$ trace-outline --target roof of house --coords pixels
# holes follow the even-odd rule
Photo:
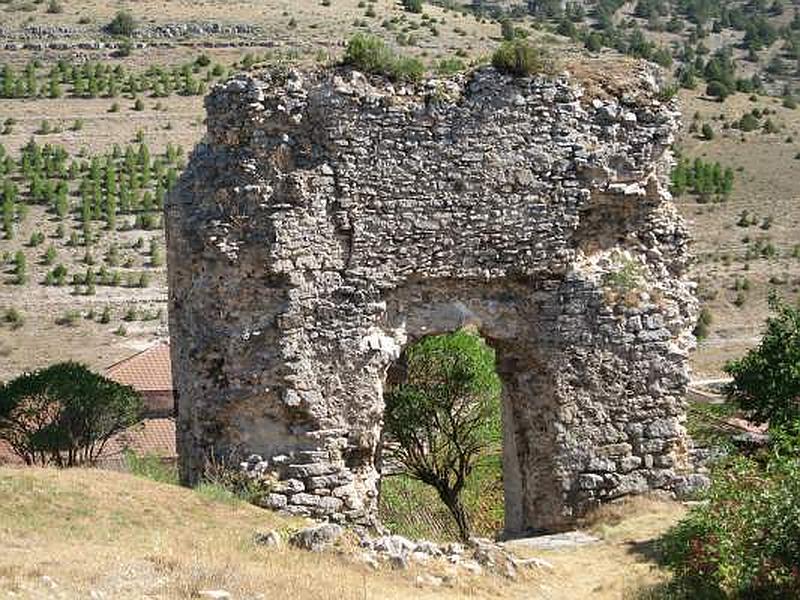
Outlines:
[[[131,386],[140,391],[169,391],[173,390],[169,342],[163,342],[118,362],[109,367],[105,373],[108,377],[120,383]]]
[[[0,466],[8,464],[20,464],[23,462],[14,452],[9,444],[3,440],[0,440]]]
[[[112,437],[107,443],[102,452],[101,460],[107,460],[121,457],[125,450],[130,450],[138,456],[144,456],[151,455],[163,458],[173,458],[177,457],[176,446],[176,432],[175,419],[171,417],[160,417],[156,418],[148,418]]]
[[[134,426],[128,428],[109,439],[98,459],[99,463],[115,462],[122,460],[125,451],[130,450],[138,456],[156,456],[163,459],[173,459],[177,458],[175,418],[170,417],[145,418]],[[6,442],[0,440],[0,465],[18,465],[23,464],[22,459],[17,456]]]

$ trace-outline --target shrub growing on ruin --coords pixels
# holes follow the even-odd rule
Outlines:
[[[500,71],[521,77],[533,75],[547,71],[547,64],[542,50],[523,40],[519,39],[512,41],[506,41],[495,51],[492,57],[492,65]]]
[[[463,330],[454,333],[428,337],[408,349],[404,358],[405,380],[391,387],[386,397],[385,432],[388,438],[398,446],[391,456],[400,463],[409,476],[433,487],[455,521],[461,537],[468,540],[470,533],[470,523],[461,495],[478,459],[501,435],[499,402],[501,386],[495,367],[494,353],[477,334]]]
[[[396,81],[418,81],[424,74],[424,66],[417,58],[399,56],[390,49],[383,40],[374,36],[358,33],[349,40],[344,59],[344,63],[366,72],[385,75]]]
[[[20,376],[0,387],[0,436],[26,464],[68,467],[95,462],[111,437],[138,422],[142,409],[142,400],[137,391],[93,372],[83,365],[67,361]]]

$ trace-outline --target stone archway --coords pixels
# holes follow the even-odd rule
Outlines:
[[[683,401],[696,304],[685,276],[687,235],[665,189],[676,113],[658,100],[645,75],[628,83],[625,99],[586,95],[580,83],[563,79],[513,79],[488,68],[465,76],[402,88],[343,69],[308,73],[271,71],[257,79],[240,77],[215,90],[207,100],[209,132],[205,143],[196,149],[166,208],[173,363],[178,396],[181,477],[186,484],[198,481],[209,455],[249,457],[245,468],[278,476],[270,506],[292,513],[370,523],[375,516],[378,473],[373,462],[380,438],[385,370],[409,339],[473,322],[496,349],[506,393],[507,460],[518,476],[509,478],[509,530],[559,529],[597,502],[650,489],[670,490],[681,482],[687,464]]]
[[[553,411],[552,379],[547,372],[548,343],[544,331],[545,321],[530,282],[482,282],[435,280],[408,284],[387,295],[383,326],[403,346],[411,345],[426,336],[452,332],[463,327],[473,327],[496,352],[496,369],[503,385],[502,408],[503,432],[503,475],[507,534],[518,534],[533,529],[551,529],[563,522],[561,483],[555,478],[557,454],[554,426],[558,417]]]

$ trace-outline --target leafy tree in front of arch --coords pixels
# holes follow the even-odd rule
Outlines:
[[[470,534],[469,518],[462,501],[461,494],[480,456],[501,439],[500,402],[501,384],[495,369],[495,352],[476,334],[465,329],[454,333],[427,337],[409,348],[404,356],[405,380],[392,387],[386,395],[385,433],[397,446],[392,455],[402,466],[409,476],[433,487],[451,514],[463,539],[468,539]]]

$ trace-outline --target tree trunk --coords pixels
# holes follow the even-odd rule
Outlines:
[[[463,542],[467,542],[471,536],[469,518],[458,494],[449,491],[440,492],[440,497],[450,512],[458,528],[459,536]]]

